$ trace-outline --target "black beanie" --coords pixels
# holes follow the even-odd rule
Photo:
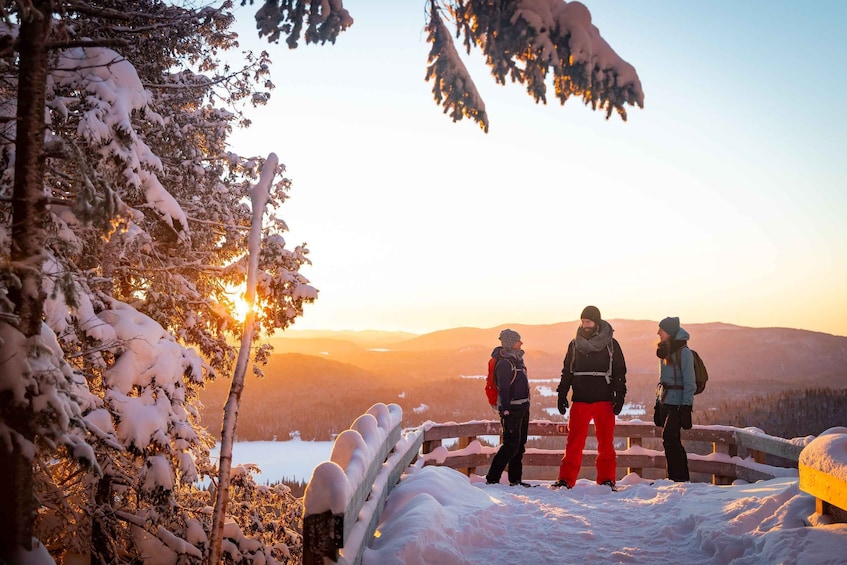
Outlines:
[[[663,330],[673,339],[675,338],[680,328],[680,322],[679,317],[666,317],[659,323],[659,327]]]
[[[580,319],[587,319],[592,320],[599,327],[601,320],[601,314],[598,308],[594,306],[588,306],[584,308],[581,314]]]

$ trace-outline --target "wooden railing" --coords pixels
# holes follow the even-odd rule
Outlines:
[[[797,475],[797,465],[803,446],[786,439],[724,426],[696,426],[690,430],[682,430],[682,439],[686,442],[703,442],[712,445],[712,453],[703,455],[688,453],[690,473],[711,475],[714,484],[728,484],[737,479],[753,482],[778,476]],[[445,465],[468,474],[474,473],[477,467],[488,466],[498,447],[473,446],[473,442],[484,436],[499,436],[501,423],[493,421],[480,421],[459,424],[430,424],[425,427],[422,454],[426,464]],[[637,421],[625,422],[615,424],[615,437],[626,440],[626,449],[617,451],[617,466],[643,476],[645,469],[664,470],[666,465],[663,451],[644,447],[644,439],[652,438],[660,442],[662,430],[651,423]],[[562,447],[556,450],[528,448],[523,458],[524,467],[558,467],[561,461],[567,433],[566,425],[560,422],[532,421],[529,425],[529,436],[562,436]],[[595,450],[584,450],[582,469],[593,469],[597,454]],[[435,451],[447,439],[456,444],[456,449]],[[765,464],[765,455],[776,456],[782,465]],[[593,423],[589,429],[589,437],[594,437]]]
[[[350,565],[359,565],[365,548],[374,535],[387,497],[411,463],[418,459],[417,465],[444,465],[471,475],[479,467],[489,465],[498,448],[479,443],[481,436],[500,436],[500,422],[479,421],[456,424],[429,424],[401,431],[398,405],[375,404],[347,430],[338,436],[330,460],[316,467],[304,496],[305,513],[303,563],[309,565],[324,563],[324,558]],[[713,446],[708,454],[688,453],[691,475],[710,476],[715,484],[728,484],[737,479],[751,482],[801,474],[800,488],[819,498],[818,509],[839,511],[839,504],[847,504],[843,479],[818,469],[808,483],[815,491],[804,489],[802,474],[806,467],[816,467],[812,461],[798,467],[806,440],[794,441],[727,426],[697,426],[681,432],[684,442],[704,442]],[[626,449],[617,450],[617,467],[643,476],[648,469],[662,474],[665,468],[664,452],[644,446],[645,440],[660,444],[662,430],[651,423],[633,421],[615,423],[615,437],[626,440]],[[559,422],[533,421],[529,425],[529,436],[562,436],[562,450],[528,448],[523,458],[524,467],[560,465],[567,425]],[[597,451],[584,450],[583,469],[589,472],[594,467]],[[350,445],[364,446],[365,456],[350,457]],[[445,440],[450,440],[451,450],[445,447]],[[346,487],[337,491],[337,484],[342,484]],[[588,437],[594,437],[592,425]],[[764,463],[769,454],[771,463]]]

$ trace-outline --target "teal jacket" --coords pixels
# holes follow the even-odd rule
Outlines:
[[[693,407],[694,393],[696,389],[695,374],[693,359],[693,355],[688,347],[683,347],[670,355],[667,360],[660,360],[660,382],[667,392],[663,404],[670,405],[688,405]],[[674,341],[687,341],[691,336],[681,327]],[[682,386],[682,389],[676,388],[668,388],[672,386]]]

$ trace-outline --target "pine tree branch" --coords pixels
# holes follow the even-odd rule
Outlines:
[[[186,218],[194,222],[207,225],[211,225],[234,230],[248,232],[251,226],[240,226],[231,224],[227,224],[220,222],[207,220],[203,220],[192,216],[186,216]]]
[[[46,44],[47,49],[55,50],[56,49],[84,48],[105,47],[126,47],[130,45],[130,42],[124,39],[116,38],[104,38],[102,39],[81,40],[63,41],[53,41]]]
[[[181,22],[188,21],[215,16],[223,13],[223,8],[217,8],[205,7],[198,11],[193,11],[185,10],[182,14],[178,15],[168,12],[161,16],[147,12],[133,11],[129,10],[125,11],[97,6],[96,7],[84,2],[68,2],[66,6],[66,12],[71,12],[92,17],[93,18],[111,20],[125,20],[129,18],[139,18],[153,21],[160,20],[164,22]]]

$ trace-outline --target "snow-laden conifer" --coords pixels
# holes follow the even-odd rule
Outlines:
[[[198,392],[204,380],[230,372],[243,326],[233,316],[231,288],[244,283],[251,214],[248,191],[265,160],[239,156],[226,146],[232,128],[249,125],[242,112],[244,104],[263,104],[271,88],[267,54],[247,54],[243,68],[229,68],[219,57],[237,44],[228,7],[192,9],[153,0],[112,2],[35,3],[36,13],[14,3],[0,35],[15,39],[33,18],[46,17],[49,25],[40,48],[46,58],[41,130],[44,143],[24,145],[17,137],[15,102],[20,102],[17,59],[4,51],[1,89],[9,101],[1,111],[14,124],[3,127],[0,187],[0,250],[10,268],[0,273],[0,337],[3,341],[0,432],[10,478],[0,488],[20,494],[22,512],[7,517],[16,531],[3,539],[3,554],[37,536],[47,547],[105,562],[125,561],[143,553],[164,558],[203,558],[211,525],[211,495],[198,487],[203,476],[214,483],[218,472],[208,457],[213,438],[199,424]],[[308,260],[306,246],[286,248],[284,223],[277,215],[291,182],[284,177],[266,188],[273,215],[258,227],[256,327],[270,331],[287,326],[318,293],[298,271]],[[232,538],[227,559],[258,552],[268,561],[294,554],[284,542],[297,540],[276,516],[257,514],[243,528],[251,534]],[[33,181],[15,174],[22,150],[39,152],[41,164]],[[44,331],[27,333],[21,326],[24,294],[40,300],[33,308]],[[34,207],[23,217],[12,204],[15,181],[26,186]],[[29,252],[10,262],[23,225],[31,229]],[[25,508],[33,495],[39,504],[35,526]],[[239,478],[240,485],[250,485],[250,476]]]

